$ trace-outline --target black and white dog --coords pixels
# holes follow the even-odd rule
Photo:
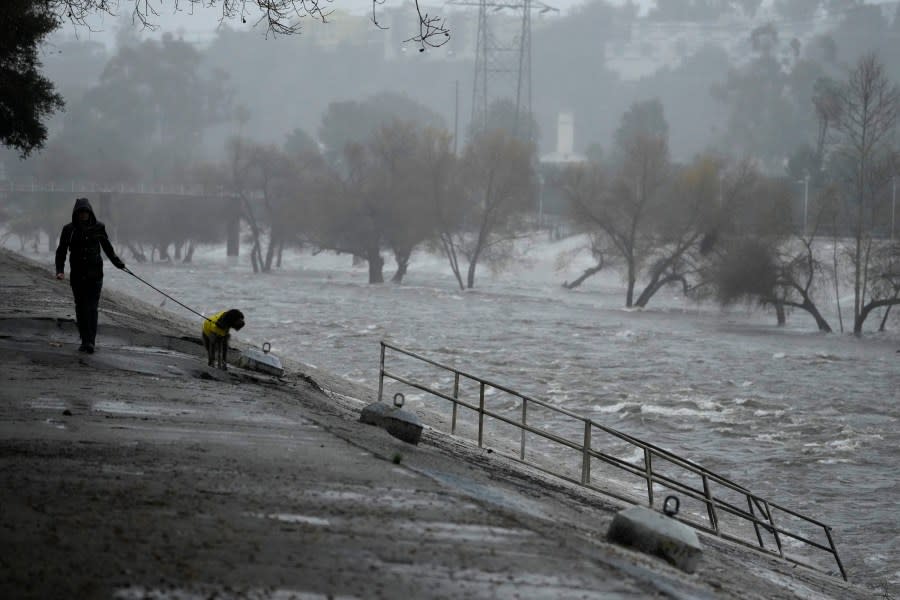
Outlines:
[[[238,330],[244,327],[245,322],[243,313],[235,308],[215,314],[204,322],[202,333],[202,339],[207,352],[209,366],[216,366],[222,370],[227,370],[227,355],[231,329]]]

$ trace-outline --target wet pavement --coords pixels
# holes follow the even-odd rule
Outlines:
[[[0,250],[0,542],[0,596],[7,598],[382,598],[867,598],[871,591],[703,536],[706,552],[695,575],[686,575],[660,561],[606,543],[604,532],[619,504],[490,454],[466,442],[428,430],[418,448],[404,443],[356,420],[373,392],[318,371],[289,364],[284,379],[234,368],[225,373],[207,368],[197,338],[199,326],[122,295],[104,293],[96,355],[79,354],[68,285],[53,280],[50,272]]]

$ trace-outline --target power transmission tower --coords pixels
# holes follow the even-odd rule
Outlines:
[[[477,132],[487,130],[488,111],[493,100],[507,99],[513,103],[515,114],[512,135],[532,142],[535,133],[532,129],[531,12],[538,9],[542,14],[556,9],[536,0],[450,0],[448,4],[458,6],[478,6],[478,22],[476,42],[475,67],[472,95],[471,130]]]

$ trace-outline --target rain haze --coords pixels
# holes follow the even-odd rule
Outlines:
[[[307,14],[299,33],[273,34],[254,5],[246,15],[220,21],[221,9],[161,3],[149,29],[133,22],[128,1],[116,15],[90,14],[87,27],[65,21],[39,48],[43,71],[66,104],[45,117],[46,137],[33,148],[0,147],[0,246],[52,266],[63,225],[72,221],[75,197],[88,196],[116,251],[135,276],[107,265],[103,289],[120,291],[191,319],[238,307],[247,324],[234,338],[369,389],[379,389],[381,341],[474,374],[691,460],[783,506],[831,525],[843,565],[818,555],[813,566],[893,598],[900,594],[900,224],[897,212],[900,136],[900,3],[857,0],[668,0],[632,2],[531,0],[529,18],[523,18],[525,2],[428,2],[421,13],[442,18],[421,29],[413,2],[375,4],[361,0],[333,0],[326,24]],[[407,404],[446,431],[449,403],[438,395],[388,381],[385,394],[404,393]],[[455,395],[453,373],[399,360],[423,385]],[[486,400],[511,420],[526,412],[517,399],[490,391]],[[561,412],[528,417],[581,443]],[[605,485],[627,497],[644,484],[612,474]],[[534,460],[547,466],[566,459],[548,443]],[[518,432],[500,429],[495,443],[518,450]],[[643,470],[644,453],[633,448],[621,459]],[[788,539],[788,547],[806,556],[803,543]],[[582,463],[573,462],[572,479],[582,478]]]

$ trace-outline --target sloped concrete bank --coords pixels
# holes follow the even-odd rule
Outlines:
[[[692,576],[661,561],[606,542],[605,534],[619,503],[558,481],[434,430],[426,430],[419,447],[402,443],[381,430],[358,422],[360,409],[373,400],[373,391],[288,360],[283,380],[234,368],[226,374],[206,367],[197,339],[198,324],[120,294],[104,293],[96,355],[79,355],[68,284],[55,281],[48,269],[0,250],[0,571],[0,595],[4,598],[461,598],[870,598],[873,591],[701,535],[705,553]]]

